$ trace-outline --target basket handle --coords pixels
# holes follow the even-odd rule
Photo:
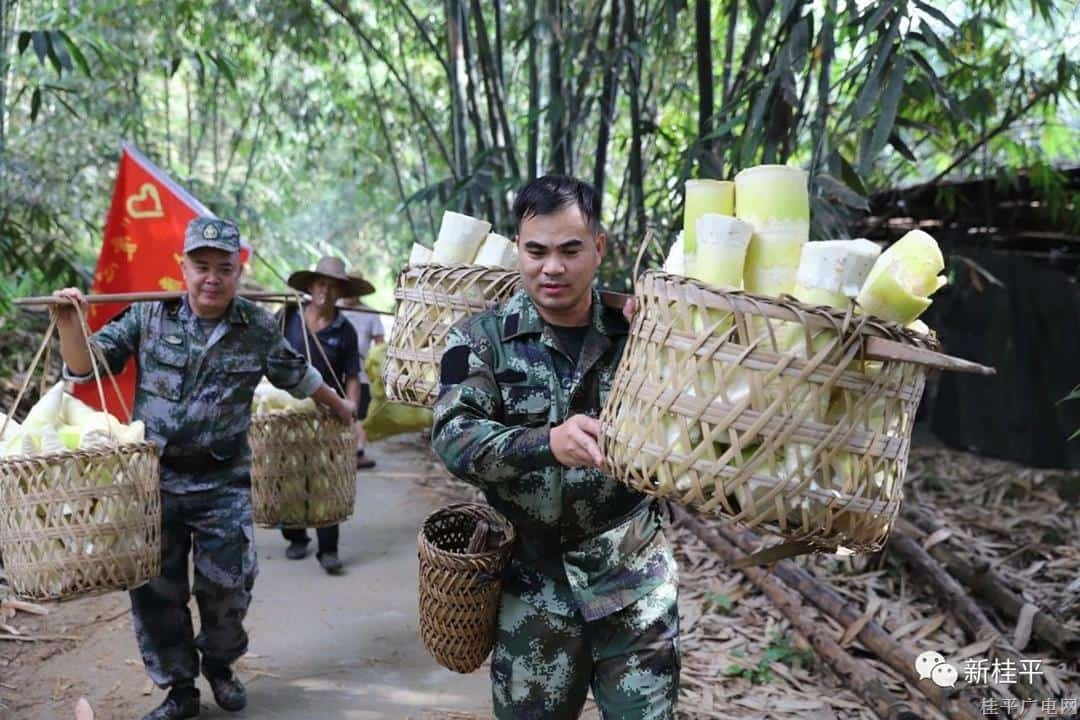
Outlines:
[[[337,375],[333,370],[321,342],[315,333],[311,333],[307,325],[306,318],[304,314],[304,305],[302,296],[297,292],[295,295],[295,299],[298,305],[298,318],[302,325],[306,357],[310,365],[312,360],[311,346],[309,338],[314,341],[317,348],[327,368],[329,369],[335,385],[343,398],[346,397],[346,393]]]
[[[131,414],[115,379],[101,351],[90,340],[86,318],[78,302],[73,299],[68,299],[75,309],[91,361],[91,365],[102,409],[106,408],[99,361],[106,372],[129,423],[131,419]],[[42,341],[27,371],[21,387],[13,403],[0,428],[0,436],[2,436],[12,416],[19,406],[29,386],[32,377],[42,358],[49,350],[51,341],[57,326],[57,320],[54,313],[50,313],[50,322]],[[109,435],[115,444],[119,443],[111,423],[107,424]],[[43,369],[43,381],[47,366],[47,362]]]
[[[476,524],[467,549],[467,554],[476,554],[485,550],[490,530],[488,523],[485,520],[479,519]]]

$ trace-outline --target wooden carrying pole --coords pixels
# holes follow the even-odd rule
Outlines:
[[[149,291],[143,292],[104,294],[91,294],[83,296],[88,304],[169,301],[180,299],[185,293],[178,291]],[[237,293],[237,297],[258,301],[293,303],[297,302],[299,296],[295,293],[279,291],[242,291]],[[14,305],[36,307],[66,304],[70,301],[52,296],[34,296],[36,297],[18,298],[13,300]],[[384,315],[393,315],[393,313],[366,308],[358,308],[338,306],[339,311]]]

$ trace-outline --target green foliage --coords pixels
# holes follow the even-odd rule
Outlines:
[[[705,594],[706,608],[724,614],[728,614],[733,610],[734,602],[727,594],[708,590]]]
[[[754,684],[763,684],[770,683],[774,676],[770,666],[774,663],[780,663],[791,666],[809,667],[813,661],[813,653],[808,649],[793,646],[790,638],[787,634],[775,633],[771,638],[762,657],[756,664],[748,665],[733,663],[727,668],[727,675],[746,678]],[[731,654],[740,658],[746,656],[742,651],[736,650]]]
[[[1074,9],[1059,0],[978,0],[942,9],[922,0],[893,0],[878,3],[802,0],[710,3],[712,35],[696,37],[693,8],[683,0],[553,0],[547,3],[482,3],[475,0],[263,3],[252,0],[49,3],[0,1],[0,270],[9,272],[40,263],[47,283],[86,281],[96,257],[121,139],[132,142],[216,212],[237,219],[266,262],[252,266],[258,281],[279,287],[279,277],[327,252],[341,255],[383,289],[390,287],[412,241],[432,244],[444,208],[487,216],[501,232],[510,233],[512,191],[537,172],[567,172],[599,183],[604,195],[604,219],[612,237],[604,282],[625,285],[637,248],[649,229],[659,236],[651,263],[681,225],[682,181],[691,176],[725,177],[761,161],[799,164],[812,171],[814,236],[840,237],[874,190],[949,176],[995,176],[1012,183],[1023,170],[1066,226],[1080,221],[1076,194],[1067,192],[1056,166],[1080,154],[1080,78],[1068,21]],[[712,106],[705,108],[697,74],[706,63],[712,71]]]

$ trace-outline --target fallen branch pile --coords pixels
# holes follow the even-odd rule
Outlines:
[[[1077,679],[1078,623],[1074,585],[1079,582],[1078,521],[1057,511],[1065,505],[1054,489],[1054,473],[1042,473],[962,453],[932,448],[912,451],[912,488],[923,504],[909,500],[883,554],[872,558],[840,559],[830,556],[781,561],[769,567],[743,570],[744,578],[723,566],[773,543],[718,517],[701,518],[673,506],[675,525],[672,535],[683,572],[684,699],[681,715],[694,717],[800,717],[793,704],[763,684],[748,689],[740,674],[709,659],[710,654],[728,658],[735,630],[725,632],[727,626],[747,622],[746,614],[725,623],[715,619],[746,599],[745,581],[771,601],[766,611],[811,648],[836,677],[831,681],[818,677],[829,714],[850,717],[932,717],[957,718],[1069,716],[1080,689]],[[941,653],[960,673],[955,687],[940,687],[916,669],[916,657],[929,650]],[[842,707],[852,693],[874,714]],[[768,659],[771,645],[760,631],[757,651]],[[702,547],[715,554],[723,563],[702,562]],[[789,693],[804,691],[794,677],[785,678]],[[946,481],[962,473],[964,483]],[[704,635],[693,624],[708,626]],[[764,702],[746,703],[751,695]]]

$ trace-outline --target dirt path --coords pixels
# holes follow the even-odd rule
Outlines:
[[[341,528],[341,555],[348,573],[339,579],[325,576],[313,556],[301,562],[284,559],[285,544],[277,531],[257,531],[260,571],[247,624],[251,637],[250,653],[237,666],[249,689],[249,710],[232,716],[218,709],[201,679],[204,718],[255,717],[271,720],[301,718],[417,718],[486,716],[490,711],[487,667],[465,677],[440,668],[421,646],[417,630],[416,531],[423,517],[443,501],[408,477],[428,473],[436,468],[424,445],[413,435],[378,443],[371,452],[379,467],[359,475],[357,514]],[[26,644],[0,643],[0,718],[18,720],[68,719],[75,700],[85,694],[102,720],[136,719],[162,699],[162,693],[148,684],[133,637],[126,594],[113,593],[106,596],[50,606],[53,612],[39,620],[19,614],[19,626],[27,633],[81,636],[82,641]]]

